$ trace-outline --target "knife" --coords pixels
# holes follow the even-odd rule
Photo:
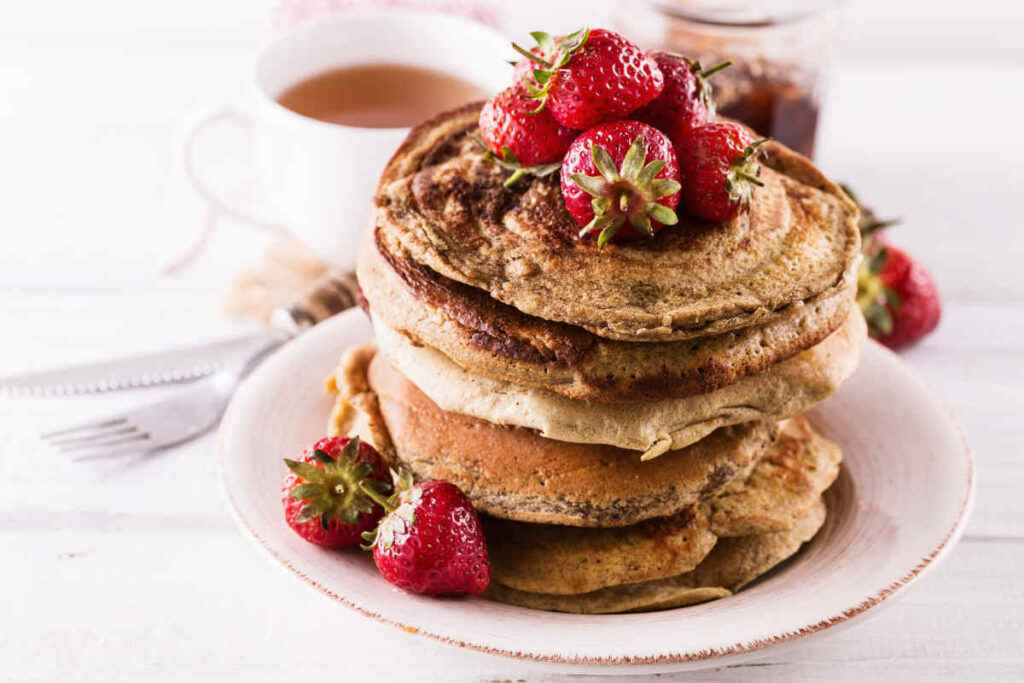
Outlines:
[[[358,285],[352,272],[332,271],[319,280],[300,298],[271,317],[271,328],[266,331],[188,347],[133,356],[114,360],[0,377],[0,396],[54,397],[90,394],[193,381],[217,371],[227,362],[265,347],[270,340],[292,337],[319,321],[356,305]]]

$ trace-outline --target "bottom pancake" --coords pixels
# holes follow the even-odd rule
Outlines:
[[[674,576],[694,569],[711,551],[719,538],[711,531],[707,508],[696,505],[679,514],[650,520],[625,528],[588,528],[514,522],[487,517],[483,518],[493,579],[518,590],[560,594],[578,594],[618,585]]]
[[[825,522],[826,506],[820,499],[797,522],[791,530],[721,540],[701,563],[691,571],[673,577],[652,581],[605,588],[587,593],[562,595],[515,590],[493,580],[487,591],[487,597],[504,603],[541,610],[589,614],[647,611],[685,606],[728,596],[770,570],[797,552],[802,545],[813,537]]]
[[[581,594],[604,588],[677,576],[698,567],[720,539],[785,532],[797,528],[814,507],[820,504],[822,494],[838,476],[841,454],[837,445],[815,433],[804,417],[785,422],[779,437],[745,480],[736,482],[677,515],[649,520],[629,527],[586,528],[516,522],[488,517],[483,518],[494,579],[510,589],[551,594]]]

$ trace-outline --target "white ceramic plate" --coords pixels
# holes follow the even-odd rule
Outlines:
[[[828,493],[830,516],[819,534],[790,562],[735,596],[697,606],[645,614],[586,616],[532,611],[477,599],[439,600],[411,596],[389,586],[362,554],[324,551],[301,540],[284,524],[279,497],[283,457],[296,455],[322,435],[332,400],[319,389],[345,347],[370,340],[372,329],[360,311],[350,311],[311,330],[265,362],[240,389],[223,420],[218,446],[226,495],[241,527],[269,556],[326,597],[373,618],[459,647],[541,662],[559,670],[614,673],[671,671],[736,663],[855,622],[884,605],[933,566],[952,548],[963,530],[973,500],[973,462],[964,438],[929,392],[892,353],[873,343],[867,346],[861,368],[832,399],[812,412],[813,423],[844,447],[844,473]]]

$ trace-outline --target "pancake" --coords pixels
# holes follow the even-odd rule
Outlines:
[[[819,528],[825,515],[821,495],[837,476],[840,456],[837,446],[815,433],[803,417],[785,422],[776,438],[740,471],[713,473],[692,504],[675,513],[625,526],[613,524],[565,526],[483,517],[494,577],[489,595],[496,600],[542,609],[590,613],[662,609],[727,596],[792,553]],[[406,380],[369,346],[349,348],[327,387],[339,395],[329,430],[332,434],[357,432],[370,439],[393,465],[409,465],[394,445],[419,432],[416,428],[391,436],[395,420],[386,420],[389,388],[401,395],[393,402],[400,406],[398,425],[421,421],[448,434],[448,425],[436,423],[438,410]],[[470,450],[468,457],[457,449],[435,451],[438,458],[457,472],[479,470],[481,459],[472,460],[478,452],[487,453],[493,480],[506,471],[508,480],[534,482],[533,492],[553,481],[553,492],[582,481],[600,495],[603,483],[620,484],[627,496],[636,485],[635,459],[602,460],[596,470],[573,460],[562,462],[559,446],[575,447],[546,439],[523,429],[509,429],[475,420],[475,429],[515,435],[514,439],[495,443],[463,429],[453,429],[449,446],[460,443]],[[702,456],[692,448],[642,467],[651,472],[659,463],[692,464]],[[437,476],[417,470],[414,460],[411,467],[421,479]],[[728,430],[719,430],[703,443],[707,445]],[[661,478],[672,480],[672,472],[661,472]],[[537,454],[543,444],[551,450]]]
[[[683,398],[621,404],[593,403],[565,398],[542,389],[531,389],[474,375],[432,348],[417,346],[372,315],[380,353],[444,411],[477,417],[492,423],[530,428],[551,439],[576,443],[604,444],[642,452],[645,460],[693,444],[720,427],[766,418],[775,421],[802,413],[832,394],[855,370],[867,332],[863,316],[856,310],[841,328],[818,345],[763,372],[707,394]]]
[[[649,462],[641,462],[635,453],[609,446],[564,443],[541,437],[531,430],[496,425],[476,418],[444,412],[378,354],[369,365],[368,378],[394,450],[394,457],[421,479],[442,479],[452,482],[465,492],[477,509],[492,516],[526,522],[592,527],[627,526],[649,519],[677,514],[738,478],[746,477],[774,440],[779,427],[771,422],[753,422],[719,429],[697,443]],[[333,428],[344,430],[347,425],[337,425]]]
[[[820,497],[838,477],[842,454],[839,446],[816,432],[804,416],[783,422],[778,438],[746,480],[729,485],[708,502],[710,513],[710,528],[718,537],[734,537],[788,530],[794,527],[818,501]]]
[[[796,552],[803,543],[810,541],[824,523],[827,511],[824,501],[819,498],[796,522],[790,530],[721,539],[712,553],[693,571],[693,578],[699,586],[722,586],[734,592],[742,588]]]
[[[359,283],[375,316],[416,342],[439,350],[471,373],[531,388],[541,388],[568,398],[608,402],[681,398],[708,393],[760,372],[820,342],[841,326],[853,308],[853,288],[839,290],[808,305],[794,304],[763,325],[697,340],[641,344],[604,339],[578,327],[529,316],[492,298],[485,292],[442,276],[406,257],[401,257],[376,244],[371,236],[365,243],[358,264]]]
[[[377,352],[375,345],[368,344],[348,348],[343,354],[336,370],[326,381],[327,392],[336,396],[334,405],[328,419],[327,436],[357,436],[374,447],[390,466],[398,464],[387,428],[380,411],[376,393],[370,388],[367,375],[369,365]]]
[[[476,138],[479,103],[437,116],[413,129],[385,169],[377,189],[375,221],[378,237],[388,252],[411,259],[447,277],[488,292],[492,297],[527,314],[584,328],[599,336],[628,341],[662,341],[705,337],[765,323],[800,303],[808,305],[852,286],[860,254],[858,210],[846,194],[803,157],[772,141],[762,146],[763,172],[749,209],[725,224],[711,224],[684,217],[677,226],[660,231],[654,239],[599,249],[594,242],[575,239],[578,229],[565,210],[557,176],[525,179],[511,190],[502,187],[507,174],[488,159]]]
[[[586,528],[524,523],[488,518],[484,522],[493,580],[521,591],[567,594],[586,593],[606,587],[674,576],[694,569],[710,552],[718,538],[711,532],[706,510],[699,506],[693,506],[674,516],[654,519],[624,528]]]
[[[674,576],[693,569],[709,553],[717,538],[768,534],[793,529],[821,501],[821,496],[837,477],[841,455],[837,446],[814,432],[804,417],[785,424],[779,439],[771,446],[746,480],[738,479],[703,502],[675,516],[655,519],[625,528],[575,528],[483,518],[494,579],[505,586],[516,590],[554,594],[577,594],[617,585],[649,581]]]
[[[487,597],[504,603],[542,610],[589,614],[646,611],[674,608],[729,596],[797,552],[802,544],[810,540],[823,525],[826,515],[825,503],[819,499],[791,530],[720,540],[708,555],[694,570],[670,578],[606,588],[587,593],[570,595],[520,591],[492,581],[486,593]]]

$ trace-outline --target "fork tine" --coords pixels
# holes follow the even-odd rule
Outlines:
[[[83,436],[71,435],[66,435],[56,439],[48,439],[51,445],[60,447],[78,444],[88,445],[89,442],[108,439],[120,436],[125,436],[140,431],[135,425],[127,424],[126,426],[109,428],[94,431]]]
[[[104,448],[98,448],[81,451],[74,451],[67,454],[69,459],[73,462],[80,462],[134,455],[142,455],[154,449],[144,441],[134,441],[112,447]]]
[[[221,371],[180,390],[177,395],[139,405],[127,411],[80,425],[48,432],[42,435],[43,442],[74,461],[133,454],[146,455],[192,439],[206,432],[216,424],[243,374],[239,368],[231,371]],[[275,337],[272,343],[262,345],[259,351],[262,355],[280,343]],[[253,363],[256,356],[250,356],[246,363]]]
[[[110,448],[120,446],[127,444],[132,444],[137,447],[144,447],[150,439],[150,435],[139,431],[139,433],[126,436],[122,435],[107,440],[68,444],[57,447],[61,453],[79,453],[93,451],[103,451]]]
[[[41,434],[41,438],[48,440],[57,437],[71,435],[78,432],[116,427],[128,421],[123,417],[107,418]]]

